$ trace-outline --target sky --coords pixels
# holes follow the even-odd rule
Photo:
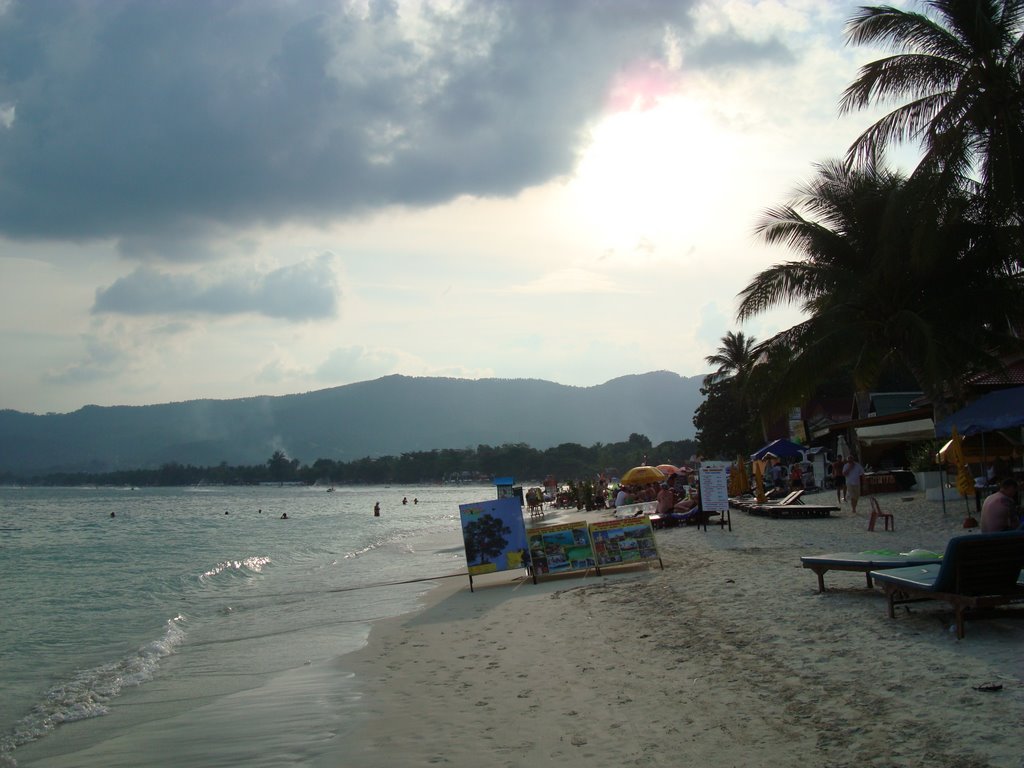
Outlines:
[[[85,405],[133,405],[307,392],[391,375],[543,379],[581,387],[658,369],[698,376],[728,330],[765,339],[801,317],[789,306],[737,324],[737,295],[758,272],[795,254],[759,243],[753,231],[763,211],[786,201],[821,161],[837,158],[880,113],[837,114],[841,92],[879,51],[845,46],[842,29],[859,4],[837,0],[510,0],[346,2],[339,0],[0,0],[0,407],[37,413],[73,411]]]

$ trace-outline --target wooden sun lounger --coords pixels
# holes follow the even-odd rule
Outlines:
[[[788,505],[802,503],[799,498],[806,492],[800,488],[779,499],[773,499],[769,498],[764,502],[759,502],[753,497],[744,499],[736,498],[730,498],[729,501],[730,506],[741,509],[748,509],[754,506],[769,506]]]
[[[868,589],[873,587],[872,571],[941,563],[941,558],[937,556],[933,558],[896,554],[886,554],[867,552],[859,553],[837,553],[800,557],[803,567],[810,569],[817,575],[819,594],[825,591],[823,575],[830,570],[861,572],[865,574]]]
[[[1024,600],[1024,586],[1021,582],[1021,572],[1024,567],[1024,530],[1000,533],[978,534],[955,537],[948,542],[942,564],[871,571],[870,575],[882,585],[886,593],[890,618],[895,618],[895,605],[926,600],[947,601],[953,608],[958,639],[964,638],[964,614],[967,609],[994,607]]]
[[[811,518],[830,517],[831,512],[840,510],[840,506],[830,505],[811,505],[800,503],[786,505],[776,504],[755,505],[746,508],[747,512],[754,515],[776,518]]]

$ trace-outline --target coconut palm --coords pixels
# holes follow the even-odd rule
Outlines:
[[[756,342],[756,338],[746,336],[742,331],[737,333],[729,331],[722,339],[716,354],[706,357],[705,361],[710,365],[717,366],[717,370],[705,377],[704,383],[707,386],[735,376],[741,387],[756,360],[753,352]]]
[[[1024,0],[926,0],[923,14],[886,6],[861,8],[849,21],[845,30],[848,43],[883,46],[897,53],[865,65],[841,98],[840,111],[844,113],[878,103],[907,100],[869,127],[848,150],[847,160],[876,161],[892,141],[914,141],[922,143],[924,152],[920,167],[929,175],[941,174],[940,183],[965,183],[974,176],[986,195],[990,216],[999,221],[1024,221],[1024,47]]]
[[[788,204],[767,211],[756,230],[765,243],[791,246],[802,258],[774,265],[759,273],[741,293],[737,319],[741,321],[781,304],[798,304],[807,316],[802,322],[764,342],[756,352],[763,354],[781,348],[791,353],[786,365],[778,367],[771,398],[779,405],[799,401],[822,377],[848,366],[858,387],[868,387],[884,370],[904,365],[936,405],[944,401],[944,385],[955,385],[971,367],[998,367],[997,354],[1009,348],[1021,348],[1010,329],[1024,320],[1024,290],[1020,273],[991,246],[992,230],[977,224],[976,200],[955,187],[940,196],[934,178],[917,175],[912,179],[871,166],[855,167],[835,160],[818,166],[818,175]]]

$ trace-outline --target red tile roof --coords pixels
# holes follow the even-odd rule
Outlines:
[[[1024,385],[1024,360],[1022,360],[1007,365],[1005,372],[999,371],[978,374],[968,380],[967,384],[973,387],[1019,385]]]

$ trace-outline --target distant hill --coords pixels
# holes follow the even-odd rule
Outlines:
[[[595,387],[573,387],[535,379],[466,379],[394,376],[302,394],[229,400],[203,400],[146,406],[84,407],[72,413],[40,415],[0,410],[0,472],[33,473],[60,471],[106,472],[119,469],[154,468],[169,462],[201,466],[262,464],[278,449],[306,464],[321,458],[339,461],[428,450],[522,443],[541,449],[564,443],[590,444],[625,441],[632,432],[645,435],[655,443],[694,437],[693,415],[702,400],[699,390],[703,376],[685,377],[663,371],[617,378]]]

